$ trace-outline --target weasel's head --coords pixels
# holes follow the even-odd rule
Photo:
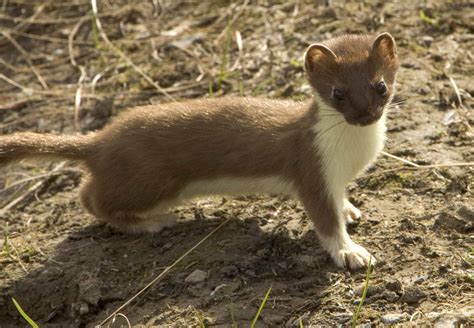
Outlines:
[[[394,85],[398,64],[396,45],[392,36],[388,33],[383,33],[375,37],[364,35],[346,35],[324,42],[310,45],[305,54],[305,67],[309,81],[316,94],[318,100],[322,101],[325,105],[342,114],[349,124],[363,126],[375,123],[382,117],[384,110],[391,101],[394,91]]]

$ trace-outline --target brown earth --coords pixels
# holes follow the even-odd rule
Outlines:
[[[154,285],[121,311],[134,325],[176,326],[249,326],[268,287],[273,287],[257,326],[266,327],[309,325],[349,325],[360,300],[366,273],[338,270],[320,247],[301,205],[293,200],[270,197],[248,197],[204,199],[178,209],[183,223],[155,235],[136,236],[124,235],[96,222],[79,204],[77,190],[82,173],[74,163],[23,163],[0,169],[0,203],[2,228],[0,262],[0,327],[27,326],[10,300],[13,296],[41,327],[94,327],[227,218],[228,222]],[[111,42],[176,100],[227,94],[309,99],[311,95],[302,71],[301,55],[309,43],[345,33],[390,31],[397,40],[401,62],[396,109],[389,114],[387,152],[422,165],[474,161],[472,121],[473,95],[474,6],[467,1],[384,1],[344,2],[278,1],[110,1],[101,1],[99,9],[101,24]],[[351,198],[364,212],[363,220],[350,230],[354,239],[369,249],[379,261],[371,277],[369,291],[358,323],[363,326],[394,322],[447,326],[455,324],[474,325],[474,253],[473,166],[407,169],[407,165],[382,155],[374,166],[350,187]],[[2,134],[24,131],[85,132],[103,127],[116,114],[128,106],[169,101],[165,95],[150,84],[101,38],[100,29],[93,22],[90,2],[85,0],[55,1],[3,0],[0,15],[3,34],[0,40],[0,129]],[[126,324],[124,316],[118,316],[111,328]]]

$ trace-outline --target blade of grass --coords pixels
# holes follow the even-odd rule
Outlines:
[[[4,236],[3,251],[7,254],[5,255],[9,257],[11,253],[11,245],[9,244],[8,233],[8,224],[7,224],[4,229]]]
[[[208,92],[209,97],[212,98],[214,95],[213,86],[213,82],[212,79],[209,83],[209,87]]]
[[[243,83],[241,79],[239,82],[239,94],[242,98],[244,95]]]
[[[38,326],[23,310],[17,301],[13,298],[12,299],[12,300],[16,308],[22,317],[29,323],[32,328],[38,328]]]
[[[250,328],[254,328],[259,317],[267,301],[271,291],[272,287],[270,287],[266,293],[255,316],[251,324]]]
[[[301,317],[299,320],[299,327],[302,328],[303,328],[303,323]]]
[[[434,26],[437,26],[439,22],[438,18],[434,18],[427,16],[423,10],[420,10],[419,13],[419,17],[420,17],[423,22],[424,20],[424,22]]]
[[[238,328],[238,326],[236,320],[235,321],[234,306],[232,302],[231,303],[229,307],[229,310],[232,322],[232,328]]]
[[[362,295],[361,300],[359,304],[356,312],[353,317],[352,324],[352,328],[355,328],[357,324],[360,313],[365,300],[369,285],[370,276],[372,271],[371,262],[372,257],[369,258],[368,268],[366,273],[365,286]]]
[[[217,84],[218,89],[220,90],[222,82],[224,82],[227,77],[227,71],[228,57],[230,49],[231,39],[231,27],[232,27],[230,23],[229,22],[226,28],[226,36],[225,43],[222,55],[221,63],[219,73]]]
[[[201,313],[199,312],[194,308],[193,311],[196,316],[197,319],[199,323],[199,328],[206,328],[203,318]]]

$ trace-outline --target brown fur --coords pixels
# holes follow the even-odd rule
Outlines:
[[[86,166],[88,173],[81,191],[81,201],[90,212],[115,226],[130,229],[142,219],[136,213],[148,211],[161,202],[171,201],[177,197],[182,189],[191,182],[223,178],[250,178],[279,176],[293,185],[295,191],[315,225],[318,235],[331,236],[345,228],[327,191],[327,181],[323,179],[320,154],[316,151],[314,126],[318,118],[317,104],[312,102],[303,103],[286,100],[274,100],[259,98],[246,98],[227,97],[216,99],[205,99],[139,107],[122,114],[111,124],[101,131],[87,136],[56,136],[49,134],[20,133],[0,137],[0,164],[28,157],[41,156],[55,156],[82,161]],[[310,83],[326,102],[333,103],[327,96],[332,81],[336,78],[346,90],[350,90],[354,108],[350,110],[338,109],[347,116],[364,115],[372,111],[374,98],[360,80],[379,75],[374,69],[382,70],[388,84],[392,85],[396,66],[385,68],[385,50],[371,51],[375,38],[346,36],[326,43],[329,51],[308,51],[306,66]],[[332,59],[331,51],[338,57]],[[388,46],[383,38],[383,45]],[[354,75],[354,70],[361,75]]]

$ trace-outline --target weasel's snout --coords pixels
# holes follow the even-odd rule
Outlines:
[[[356,116],[346,116],[345,118],[348,123],[354,125],[361,126],[365,126],[370,125],[377,122],[381,117],[384,111],[380,110],[375,112],[369,113],[364,113],[364,115]]]

